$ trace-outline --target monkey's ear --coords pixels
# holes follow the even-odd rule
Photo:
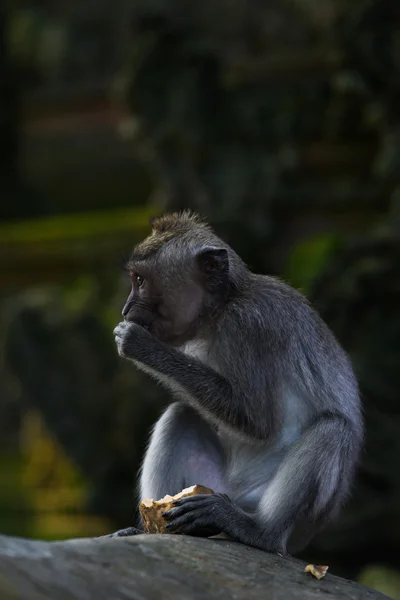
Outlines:
[[[227,250],[224,248],[210,247],[202,250],[197,256],[197,260],[201,271],[205,274],[228,273],[229,269],[229,259]]]

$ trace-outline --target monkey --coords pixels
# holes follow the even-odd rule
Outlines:
[[[184,497],[163,515],[168,531],[191,535],[221,535],[262,550],[282,554],[297,554],[337,514],[350,493],[363,442],[363,417],[358,383],[350,359],[329,328],[303,294],[278,278],[253,273],[231,247],[216,235],[210,225],[195,213],[186,210],[153,219],[151,234],[134,248],[128,267],[132,288],[122,311],[123,321],[113,330],[119,355],[159,382],[172,393],[173,401],[164,411],[153,429],[140,471],[139,492],[141,497],[158,499],[167,494],[174,495],[186,487],[199,483],[212,489],[215,493]],[[132,527],[109,535],[120,536],[142,533],[140,529]]]

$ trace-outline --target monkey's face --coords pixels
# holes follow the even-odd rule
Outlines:
[[[178,283],[175,279],[175,286],[159,285],[163,282],[159,280],[150,273],[143,275],[135,272],[131,274],[132,287],[122,312],[125,319],[139,324],[147,329],[160,340],[172,345],[180,345],[192,338],[195,334],[195,324],[202,307],[204,294],[202,288],[193,281],[182,282]]]
[[[221,258],[216,252],[222,253],[220,249],[208,248],[198,253],[179,253],[171,247],[147,258],[136,259],[134,254],[128,265],[131,282],[131,290],[122,312],[125,320],[134,322],[146,328],[161,341],[173,346],[180,346],[196,336],[200,319],[211,306],[217,291],[221,286],[223,277]],[[218,271],[218,282],[215,281],[215,276]]]

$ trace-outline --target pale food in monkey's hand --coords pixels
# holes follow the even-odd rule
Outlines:
[[[139,509],[143,522],[144,528],[147,533],[155,533],[160,534],[171,533],[175,533],[179,534],[179,531],[170,531],[166,529],[168,523],[163,517],[163,513],[173,508],[175,502],[185,497],[201,494],[213,494],[214,492],[210,488],[196,484],[196,485],[186,488],[174,496],[166,495],[161,500],[145,499],[139,504]]]

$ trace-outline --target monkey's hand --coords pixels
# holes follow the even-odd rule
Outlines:
[[[121,357],[132,359],[139,359],[141,354],[145,348],[150,348],[155,341],[155,338],[144,328],[136,323],[123,321],[114,329],[114,334],[118,352]]]
[[[218,534],[225,530],[228,524],[227,522],[231,517],[236,508],[230,499],[226,494],[201,494],[186,497],[174,502],[174,508],[168,511],[163,513],[163,517],[168,521],[166,528],[168,530],[191,535],[197,535],[206,529],[209,536]]]

